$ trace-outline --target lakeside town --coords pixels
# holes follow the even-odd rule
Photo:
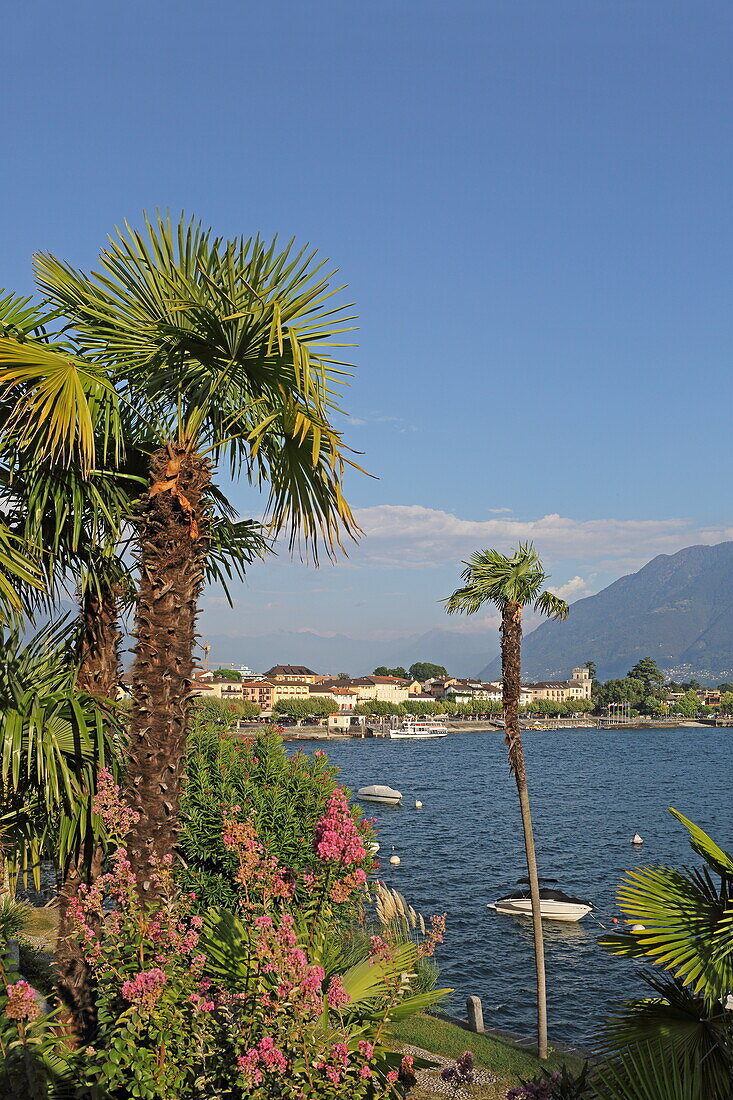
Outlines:
[[[408,670],[377,668],[372,674],[359,677],[323,675],[304,665],[278,664],[259,675],[246,665],[219,665],[216,669],[196,668],[191,693],[201,699],[216,699],[229,706],[242,718],[277,718],[281,720],[326,722],[334,730],[347,731],[352,718],[444,715],[459,718],[497,718],[504,714],[502,680],[489,681],[449,675],[443,667],[420,661]],[[659,720],[726,718],[733,710],[733,683],[724,683],[714,690],[695,683],[666,682],[654,661],[646,657],[630,670],[626,678],[601,683],[595,679],[593,664],[576,666],[567,680],[522,682],[519,697],[520,714],[528,718],[579,718],[590,715],[615,724],[628,723],[642,716]],[[420,678],[426,672],[438,673]]]

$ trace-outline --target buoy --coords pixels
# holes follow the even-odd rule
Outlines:
[[[396,866],[401,863],[400,857],[396,855],[392,855],[390,858],[390,864]]]
[[[636,845],[640,845],[644,843],[643,839],[637,831],[632,838],[632,844]]]
[[[636,933],[645,932],[646,930],[645,926],[642,924],[637,923],[637,924],[632,925],[631,930],[632,933]]]
[[[416,799],[415,804],[415,808],[419,809],[423,807],[423,805],[422,801]]]

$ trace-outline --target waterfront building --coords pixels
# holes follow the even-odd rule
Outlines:
[[[262,711],[271,711],[274,700],[274,685],[270,681],[264,680],[256,679],[244,681],[241,686],[242,696],[242,701],[254,703],[260,707]]]
[[[572,679],[568,681],[551,681],[523,684],[523,689],[532,694],[528,702],[546,701],[561,702],[570,702],[581,699],[591,699],[592,681],[587,667],[573,669]]]
[[[213,677],[206,681],[211,688],[214,697],[231,701],[241,701],[242,695],[242,681],[231,681],[227,679],[217,677]]]
[[[311,684],[298,679],[283,679],[281,680],[274,680],[272,684],[273,690],[273,704],[281,700],[301,698],[307,699],[310,693]]]
[[[311,699],[328,699],[333,701],[335,711],[351,711],[359,700],[358,692],[349,686],[345,686],[341,680],[333,684],[323,684],[311,685],[309,693]]]
[[[317,673],[305,666],[285,665],[276,665],[264,673],[263,678],[275,682],[297,682],[307,684],[316,683],[320,678]]]
[[[408,688],[408,682],[394,677],[373,675],[340,682],[345,686],[356,690],[359,702],[367,700],[373,700],[399,704],[406,702],[410,696]]]

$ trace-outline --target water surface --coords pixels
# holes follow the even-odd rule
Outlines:
[[[442,984],[456,988],[451,1007],[462,1015],[467,994],[481,996],[486,1024],[529,1035],[535,1027],[533,950],[530,921],[496,914],[485,906],[506,892],[526,871],[516,787],[509,775],[501,733],[455,734],[437,741],[409,743],[376,739],[332,742],[327,747],[329,759],[341,769],[341,780],[354,791],[369,783],[386,783],[404,793],[402,809],[364,803],[365,812],[376,818],[382,847],[380,877],[400,890],[421,913],[447,912],[447,939],[439,954]],[[616,888],[624,871],[640,864],[691,864],[699,861],[686,842],[687,833],[666,810],[672,805],[703,827],[724,847],[733,848],[733,808],[730,795],[733,730],[708,728],[641,731],[567,730],[523,734],[540,875],[555,877],[568,893],[594,901],[598,919],[610,927]],[[597,944],[600,927],[590,916],[576,925],[544,921],[550,1037],[567,1042],[588,1043],[597,1023],[620,1000],[645,993],[634,963],[608,956]],[[638,852],[629,841],[637,829],[646,842]],[[393,845],[402,862],[392,869],[388,859]],[[306,751],[324,747],[323,741],[304,743]]]

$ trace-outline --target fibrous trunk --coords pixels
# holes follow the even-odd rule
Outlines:
[[[178,810],[188,724],[198,601],[204,579],[207,514],[205,492],[211,478],[208,461],[171,444],[154,455],[151,464],[151,489],[142,507],[139,544],[140,574],[135,627],[136,640],[131,689],[133,698],[128,777],[128,799],[139,817],[128,838],[129,855],[142,893],[155,893],[153,868],[174,850],[177,842]]]
[[[506,743],[508,747],[510,767],[515,777],[519,797],[532,908],[537,988],[538,1057],[547,1059],[547,1018],[545,966],[538,877],[525,764],[519,724],[519,705],[521,690],[521,641],[522,633],[521,618],[522,608],[519,603],[510,602],[503,608],[501,642]]]
[[[119,682],[119,654],[120,634],[118,622],[121,594],[119,586],[115,584],[109,585],[100,579],[96,588],[85,591],[81,598],[81,632],[79,644],[80,665],[77,681],[78,689],[103,698],[115,699]]]
[[[55,953],[55,966],[58,996],[62,1005],[60,1020],[61,1029],[75,1045],[93,1042],[97,1026],[94,980],[81,949],[72,915],[72,904],[82,883],[94,882],[102,870],[102,852],[99,847],[80,855],[68,868],[59,894],[58,905],[59,924]],[[95,590],[89,589],[82,594],[80,604],[81,627],[78,653],[79,659],[77,688],[104,699],[115,699],[119,679],[119,654],[120,632],[118,626],[120,591],[116,585],[107,585],[102,578]]]

